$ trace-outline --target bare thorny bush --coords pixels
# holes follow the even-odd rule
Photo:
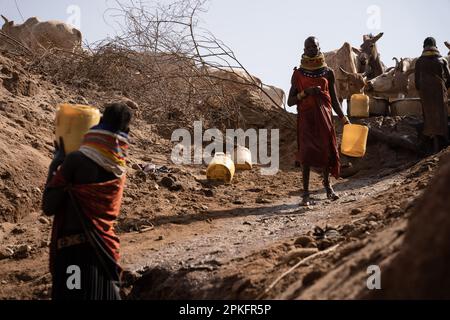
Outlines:
[[[143,2],[131,1],[127,6],[117,1],[117,8],[111,9],[112,16],[122,20],[120,35],[92,45],[82,52],[72,53],[56,50],[47,51],[36,59],[33,65],[57,80],[82,85],[93,83],[107,90],[119,91],[125,96],[135,100],[143,107],[141,116],[152,123],[192,127],[194,120],[203,120],[206,126],[222,129],[229,128],[246,127],[241,116],[242,94],[251,96],[251,91],[264,94],[275,103],[264,91],[261,82],[250,75],[236,57],[232,50],[208,31],[199,27],[199,14],[205,11],[205,0],[179,0],[168,5],[153,3],[150,7]]]

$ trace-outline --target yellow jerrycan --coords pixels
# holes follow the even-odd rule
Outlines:
[[[231,183],[235,173],[235,166],[233,160],[229,156],[224,153],[216,153],[214,157],[210,163],[207,169],[207,180],[218,180],[222,181],[226,183]]]
[[[344,129],[342,139],[341,150],[342,154],[352,157],[359,158],[364,157],[366,150],[368,135],[369,130],[367,126],[358,125],[352,124],[344,125]]]
[[[369,113],[370,101],[369,96],[362,94],[355,94],[351,96],[350,115],[352,117],[364,118],[368,118],[369,117]]]
[[[64,141],[65,150],[66,154],[76,151],[80,148],[83,138],[89,129],[98,124],[101,116],[100,111],[96,108],[91,106],[68,104],[61,104],[57,106],[56,117],[56,128],[55,132],[56,140],[59,144],[59,138],[62,137]]]

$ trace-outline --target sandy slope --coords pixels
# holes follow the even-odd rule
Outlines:
[[[298,207],[301,180],[299,170],[292,166],[292,150],[295,146],[295,118],[281,110],[266,110],[252,103],[241,111],[255,127],[282,127],[282,170],[275,176],[262,176],[257,166],[251,171],[237,173],[232,185],[212,184],[205,180],[205,166],[175,166],[170,162],[171,143],[159,135],[159,126],[166,120],[146,121],[145,114],[152,113],[154,106],[139,104],[132,130],[128,180],[122,213],[117,226],[122,240],[123,265],[128,271],[123,295],[132,298],[230,298],[249,299],[258,298],[356,298],[365,292],[365,272],[369,264],[388,265],[402,246],[404,229],[415,199],[422,193],[438,164],[438,158],[432,157],[419,163],[415,155],[401,149],[393,149],[381,143],[371,142],[364,160],[343,159],[345,178],[336,182],[336,189],[343,197],[334,204],[324,198],[319,177],[315,174],[312,181],[318,204],[310,209]],[[0,299],[47,299],[50,294],[50,277],[47,266],[51,219],[43,219],[40,209],[40,197],[52,154],[54,113],[57,103],[68,101],[90,103],[101,108],[107,102],[124,99],[119,93],[91,85],[90,89],[56,81],[46,75],[27,71],[25,61],[2,54],[0,61]],[[408,119],[379,118],[370,121],[387,133],[412,132]],[[263,294],[273,281],[307,255],[322,251],[335,245],[340,245],[332,252],[313,259],[291,272],[269,291]],[[153,174],[145,173],[139,167],[150,163],[167,168]],[[162,182],[163,178],[171,180],[178,188],[170,191]],[[324,234],[312,234],[316,226],[329,230]]]

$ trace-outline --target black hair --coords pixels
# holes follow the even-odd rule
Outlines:
[[[123,103],[113,103],[105,106],[105,109],[101,121],[101,123],[108,125],[112,131],[117,132],[121,131],[127,133],[129,132],[129,126],[132,118],[132,114],[127,104]]]
[[[424,48],[427,47],[436,47],[436,40],[432,37],[427,37],[424,41]]]
[[[317,41],[318,43],[318,41],[317,37],[313,36],[308,37],[305,41],[305,46],[306,44],[306,43],[311,41],[315,42]]]

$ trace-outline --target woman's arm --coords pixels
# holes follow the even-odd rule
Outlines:
[[[295,86],[292,86],[290,90],[287,103],[290,108],[298,103],[298,96],[297,98],[298,93],[297,88],[296,90]]]
[[[63,187],[46,187],[43,193],[42,204],[42,209],[45,215],[52,216],[56,214],[60,210],[62,206],[65,202],[67,195]]]
[[[291,107],[295,105],[299,102],[298,95],[298,89],[296,88],[295,81],[295,71],[293,75],[291,78],[291,87],[289,92],[288,99],[287,103],[289,107]]]
[[[56,172],[59,166],[55,160],[50,165],[47,179],[46,186],[43,193],[42,204],[42,209],[45,215],[50,216],[55,215],[61,207],[65,201],[66,195],[63,187],[50,187],[48,186]],[[58,169],[61,170],[61,168]]]
[[[331,99],[332,107],[340,119],[346,118],[343,112],[342,107],[337,97],[334,71],[330,70],[328,78],[329,84],[329,88]]]
[[[63,161],[60,165],[61,158],[56,157],[52,162],[49,169],[49,172],[45,189],[43,193],[42,204],[42,209],[44,213],[48,216],[54,215],[59,211],[66,201],[67,197],[67,194],[63,187],[49,187],[48,185],[53,177],[57,170],[60,170],[64,178],[68,183],[72,183],[73,171],[75,167],[73,164],[73,157],[70,153]]]
[[[416,90],[420,91],[421,89],[421,66],[421,62],[420,57],[419,59],[416,63],[415,68],[415,84]]]
[[[444,65],[443,67],[444,71],[444,76],[445,84],[447,89],[450,89],[450,71],[449,66],[447,60],[443,59]]]

